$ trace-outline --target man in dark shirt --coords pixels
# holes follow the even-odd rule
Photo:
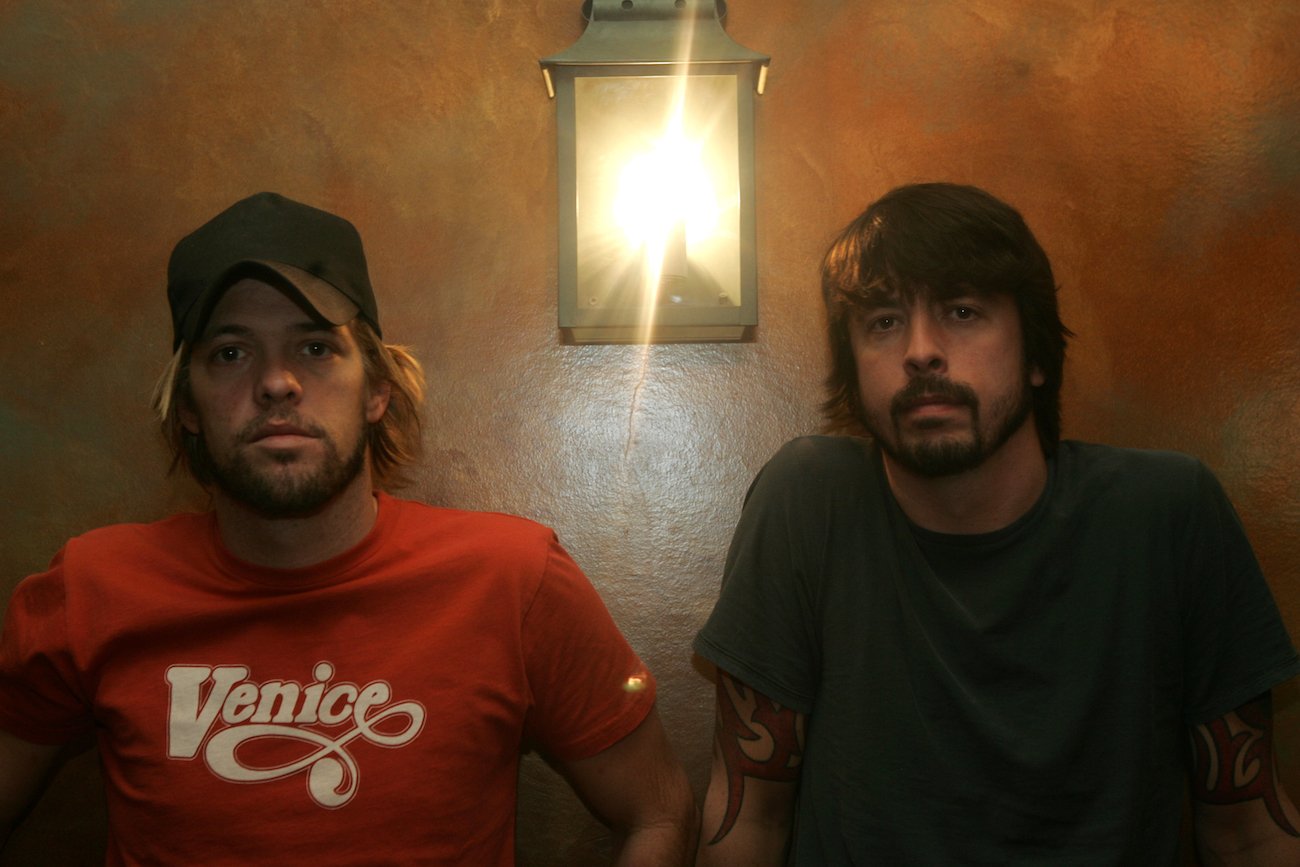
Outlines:
[[[1300,816],[1275,781],[1269,690],[1300,671],[1300,663],[1235,513],[1210,471],[1189,456],[1059,441],[1059,394],[1068,331],[1060,320],[1051,264],[1017,212],[981,190],[946,183],[898,188],[869,207],[833,244],[821,267],[833,363],[827,412],[837,427],[871,435],[800,438],[782,449],[755,480],[733,540],[720,599],[695,648],[718,667],[716,741],[698,862],[704,865],[1169,864],[1175,860],[1184,793],[1190,778],[1198,849],[1211,864],[1300,864]]]

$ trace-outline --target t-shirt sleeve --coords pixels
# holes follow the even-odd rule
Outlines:
[[[824,463],[817,458],[815,440],[805,439],[786,444],[764,467],[751,486],[729,548],[720,595],[712,613],[693,644],[696,653],[768,697],[803,713],[810,713],[816,695],[820,662],[820,642],[817,631],[815,587],[821,578],[829,516]]]
[[[1197,482],[1199,507],[1190,525],[1187,564],[1191,577],[1183,621],[1185,656],[1185,715],[1189,725],[1212,721],[1299,673],[1300,661],[1237,514],[1217,480],[1201,465]]]
[[[523,618],[523,647],[531,700],[527,721],[527,737],[553,758],[568,761],[595,756],[628,735],[644,720],[655,703],[656,681],[621,634],[593,585],[552,535],[543,578]]]
[[[9,601],[0,638],[0,728],[27,741],[44,744],[64,743],[89,731],[92,726],[91,714],[78,679],[66,623],[66,598],[62,554],[53,560],[49,571],[28,577],[18,585]]]

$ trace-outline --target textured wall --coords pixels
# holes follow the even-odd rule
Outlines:
[[[167,480],[146,409],[148,390],[168,351],[165,259],[178,236],[241,195],[268,188],[347,214],[363,231],[390,338],[414,345],[430,372],[428,460],[411,494],[438,502],[522,513],[554,525],[662,682],[661,710],[699,791],[708,765],[712,694],[687,645],[712,604],[726,543],[748,480],[781,441],[815,428],[824,364],[814,267],[830,235],[874,197],[900,182],[942,179],[979,184],[1020,206],[1054,261],[1074,342],[1066,372],[1066,435],[1193,452],[1212,464],[1238,505],[1294,635],[1300,637],[1300,80],[1300,12],[1293,3],[1136,0],[860,0],[733,0],[727,29],[741,44],[773,55],[769,87],[757,106],[760,323],[755,342],[734,346],[564,347],[555,334],[555,120],[536,63],[581,34],[580,0],[402,2],[129,0],[0,0],[0,298],[9,326],[0,350],[0,600],[22,575],[41,568],[66,536],[105,522],[153,518],[203,501],[186,483]],[[93,862],[102,822],[92,757],[65,772],[1,864]],[[604,838],[546,766],[530,758],[526,766],[520,841],[526,865],[591,863]],[[1278,696],[1279,751],[1290,790],[1300,797],[1300,691],[1292,684]],[[32,841],[52,827],[75,828],[39,845]]]

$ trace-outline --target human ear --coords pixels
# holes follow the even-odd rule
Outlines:
[[[365,404],[365,418],[370,423],[376,423],[385,415],[391,396],[391,382],[384,380],[369,388]]]
[[[185,430],[192,435],[199,436],[202,432],[199,418],[187,399],[181,399],[178,403],[176,410],[177,417]]]

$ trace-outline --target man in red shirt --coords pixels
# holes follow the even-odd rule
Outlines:
[[[680,865],[692,857],[695,814],[692,795],[654,709],[655,683],[610,618],[594,589],[548,529],[521,518],[430,507],[384,494],[419,453],[422,372],[409,351],[384,343],[359,235],[346,219],[265,192],[242,200],[179,242],[168,266],[175,353],[154,398],[175,459],[211,492],[212,511],[96,530],[70,541],[45,572],[22,581],[10,601],[0,642],[0,835],[7,835],[68,743],[95,738],[103,764],[109,811],[108,863],[513,864],[517,767],[521,750],[533,746],[555,763],[587,804],[616,830],[621,863]]]

